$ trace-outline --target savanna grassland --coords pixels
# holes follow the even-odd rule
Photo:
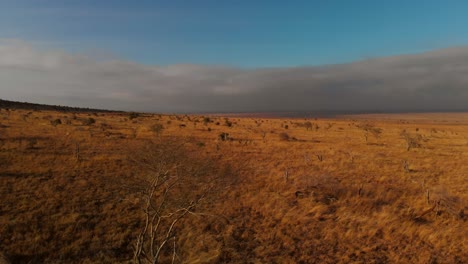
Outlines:
[[[467,231],[468,117],[467,113],[426,114],[364,115],[322,119],[239,117],[121,113],[93,113],[14,109],[2,108],[0,112],[0,250],[14,263],[119,263],[123,262],[230,263],[468,263]]]

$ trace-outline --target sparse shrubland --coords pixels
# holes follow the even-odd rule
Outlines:
[[[67,117],[61,112],[0,109],[0,257],[3,253],[14,263],[249,263],[467,263],[466,249],[467,218],[468,114],[448,114],[437,119],[445,122],[437,122],[429,116],[395,115],[370,115],[330,120],[303,121],[276,119],[158,115],[147,118],[140,115],[129,122],[130,113],[101,113],[97,115],[75,112]],[[51,121],[58,119],[63,123],[53,127]]]

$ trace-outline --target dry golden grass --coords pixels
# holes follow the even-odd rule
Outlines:
[[[337,119],[294,119],[247,117],[209,117],[142,114],[136,117],[128,114],[106,113],[92,114],[0,109],[0,252],[6,253],[15,262],[111,263],[131,261],[133,245],[142,225],[141,198],[135,188],[142,183],[140,176],[145,172],[131,161],[148,141],[163,141],[174,138],[183,143],[193,159],[210,158],[233,171],[225,174],[239,179],[225,186],[199,209],[202,214],[188,216],[177,229],[177,261],[192,263],[467,263],[467,238],[468,114],[413,114],[353,116]],[[404,134],[414,137],[420,144],[408,149]],[[375,133],[363,127],[379,128],[381,133]]]

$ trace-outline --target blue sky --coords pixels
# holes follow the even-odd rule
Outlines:
[[[468,1],[357,1],[265,1],[225,1],[203,0],[181,1],[29,0],[0,1],[0,95],[2,99],[52,104],[136,111],[165,112],[330,111],[468,111]]]
[[[62,49],[69,52],[105,55],[151,65],[167,65],[184,63],[226,65],[245,67],[283,67],[343,63],[367,58],[419,52],[454,46],[468,45],[468,1],[288,1],[203,1],[103,1],[32,0],[28,1],[14,0],[10,1],[0,0],[0,38],[11,38],[25,40],[45,48]]]

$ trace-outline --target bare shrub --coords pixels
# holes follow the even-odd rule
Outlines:
[[[320,127],[316,124],[309,121],[307,121],[303,123],[299,122],[292,123],[297,127],[303,127],[307,129],[305,130],[318,130],[319,128]]]
[[[142,206],[143,211],[141,232],[137,237],[134,244],[134,254],[133,259],[135,263],[150,263],[173,262],[179,258],[178,237],[182,234],[178,234],[187,217],[193,215],[205,215],[199,211],[206,210],[211,201],[210,197],[215,197],[219,192],[219,188],[223,188],[234,179],[232,170],[227,167],[220,166],[218,162],[205,157],[201,157],[199,153],[191,153],[180,141],[168,139],[163,142],[147,142],[136,154],[132,155],[134,161],[141,170],[141,185],[139,193],[143,199]]]
[[[206,125],[211,122],[212,122],[210,118],[208,117],[203,117],[203,121],[204,125]]]
[[[232,126],[233,123],[226,118],[225,121],[225,125],[229,127],[233,127]]]
[[[0,252],[0,264],[9,264],[11,263],[7,255],[2,252]]]
[[[223,132],[219,134],[218,137],[221,141],[225,141],[232,140],[232,138],[230,138],[229,133],[228,133]]]
[[[403,164],[404,171],[408,173],[411,172],[410,165],[408,161],[406,159],[405,161],[404,159]]]
[[[411,150],[413,148],[421,148],[422,146],[423,137],[419,134],[411,134],[409,133],[404,130],[400,134],[401,137],[405,140],[406,144],[407,151]]]
[[[27,145],[27,149],[35,149],[36,147],[37,142],[38,144],[38,139],[34,137],[30,138],[29,137]]]
[[[54,125],[54,127],[60,124],[62,124],[62,123],[61,119],[57,119],[53,120],[50,122],[53,127]]]
[[[317,154],[316,156],[319,161],[322,162],[323,160],[323,155],[321,154]]]
[[[450,194],[444,187],[438,186],[428,193],[428,201],[436,205],[434,210],[435,210],[437,214],[446,213],[453,216],[458,217],[464,217],[463,204],[461,199],[457,196]]]
[[[150,129],[152,132],[158,136],[160,136],[161,132],[163,131],[164,127],[162,124],[155,124],[151,126]]]
[[[379,138],[381,133],[382,133],[382,129],[377,127],[375,127],[375,125],[368,123],[361,123],[363,124],[358,124],[357,127],[365,132],[364,137],[365,135],[365,141],[368,142],[368,141],[369,133],[377,139]]]
[[[319,175],[315,176],[304,176],[299,179],[297,183],[298,190],[295,195],[298,196],[298,192],[304,195],[309,195],[313,197],[316,202],[320,202],[322,203],[329,204],[341,198],[346,194],[348,190],[339,182],[337,178],[329,175]]]
[[[82,124],[88,126],[93,124],[97,121],[93,118],[89,117],[89,118],[82,120]]]

